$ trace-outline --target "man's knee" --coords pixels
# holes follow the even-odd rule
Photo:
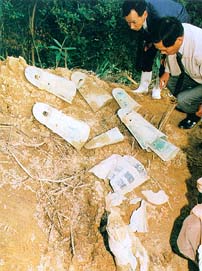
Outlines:
[[[176,82],[172,82],[174,81],[170,79],[168,82],[167,87],[172,94],[174,94]]]
[[[178,107],[179,108],[183,111],[187,113],[191,113],[193,112],[189,112],[192,111],[190,107],[190,103],[189,102],[183,94],[184,93],[179,93],[177,97]]]
[[[180,109],[186,113],[196,113],[198,111],[200,103],[200,102],[199,98],[197,102],[196,98],[195,100],[191,97],[186,95],[186,93],[182,92],[180,93],[179,93],[177,97],[178,107]]]

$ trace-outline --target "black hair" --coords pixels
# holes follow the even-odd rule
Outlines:
[[[128,16],[131,11],[131,10],[135,10],[137,12],[138,16],[142,16],[145,10],[146,10],[147,4],[145,0],[125,0],[122,6],[122,11],[123,17],[124,17]]]
[[[152,32],[153,32],[152,37],[152,41],[155,43],[162,41],[163,46],[168,47],[172,46],[174,44],[178,37],[179,37],[183,36],[184,32],[184,30],[182,24],[177,18],[173,17],[161,17],[157,22]]]

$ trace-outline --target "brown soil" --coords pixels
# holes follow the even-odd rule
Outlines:
[[[142,150],[128,130],[120,121],[116,114],[119,107],[115,100],[95,113],[90,108],[78,92],[71,105],[49,93],[33,86],[24,78],[24,69],[27,65],[24,59],[9,57],[0,63],[0,167],[0,270],[5,271],[102,271],[116,271],[115,263],[107,245],[106,227],[107,217],[105,210],[105,197],[111,189],[109,185],[88,172],[91,167],[113,154],[132,155],[143,163],[150,177],[148,181],[126,196],[130,199],[137,195],[142,197],[141,190],[150,189],[157,191],[162,188],[169,197],[169,204],[157,206],[151,205],[148,209],[149,233],[137,234],[149,254],[151,271],[191,270],[186,260],[176,254],[176,238],[183,220],[197,201],[197,192],[195,183],[198,177],[202,176],[202,128],[201,124],[189,131],[181,130],[177,127],[178,122],[186,115],[174,110],[163,128],[163,132],[168,136],[169,141],[178,146],[180,151],[175,158],[168,162],[164,162],[153,153]],[[87,122],[91,128],[90,138],[117,126],[125,136],[125,140],[120,143],[93,150],[82,149],[78,152],[71,145],[39,123],[32,115],[32,107],[35,102],[45,102],[61,110],[66,114]],[[162,100],[152,100],[150,94],[143,96],[135,96],[136,101],[142,105],[139,112],[157,128],[164,114],[172,105],[168,92],[164,91]],[[134,86],[130,87],[102,81],[89,72],[89,76],[109,92],[116,87],[121,87],[128,91]],[[129,223],[130,216],[134,208],[125,201],[121,206],[121,212],[126,223]],[[68,78],[72,71],[62,68],[49,71]]]

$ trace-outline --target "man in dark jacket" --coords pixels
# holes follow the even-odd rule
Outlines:
[[[144,50],[141,63],[141,67],[142,71],[140,84],[138,88],[133,93],[147,93],[149,85],[151,81],[152,75],[152,68],[155,56],[157,51],[152,42],[152,32],[155,28],[156,24],[161,17],[169,16],[173,16],[177,18],[182,22],[189,22],[189,16],[184,6],[177,2],[173,0],[125,0],[122,7],[123,15],[131,30],[138,31],[142,31],[143,35],[144,43]],[[152,93],[153,98],[160,99],[160,93]]]

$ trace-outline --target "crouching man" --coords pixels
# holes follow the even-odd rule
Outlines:
[[[197,265],[199,266],[199,270],[202,271],[202,204],[197,204],[192,210],[190,214],[184,221],[179,235],[177,241],[178,247],[181,253],[187,258],[191,260]]]
[[[182,23],[177,19],[173,17],[164,17],[159,20],[153,35],[154,43],[155,47],[163,54],[167,54],[165,72],[160,79],[160,86],[167,86],[173,95],[177,97],[177,109],[187,114],[187,117],[180,122],[178,126],[184,129],[188,129],[192,128],[201,120],[202,114],[202,48],[202,29],[190,24]]]
[[[199,271],[202,271],[202,206],[201,202],[202,190],[202,177],[200,177],[197,181],[197,188],[199,193],[198,196],[198,200],[199,204],[195,205],[192,209],[189,215],[184,221],[178,237],[177,240],[177,244],[180,252],[187,258],[191,260],[196,264],[196,267],[199,267]]]

